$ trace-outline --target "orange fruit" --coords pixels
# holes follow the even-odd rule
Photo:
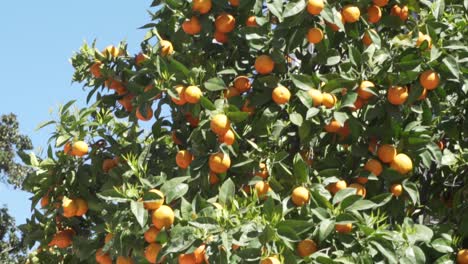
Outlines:
[[[215,173],[211,171],[209,174],[209,181],[211,185],[215,185],[215,184],[219,183],[220,180],[216,173]]]
[[[152,217],[152,222],[155,227],[160,230],[164,227],[164,228],[169,229],[172,225],[174,222],[174,213],[171,207],[164,205],[163,205],[153,212]]]
[[[76,214],[75,215],[79,217],[85,215],[87,213],[88,209],[88,205],[87,201],[81,198],[79,198],[74,200],[76,204],[77,208]]]
[[[246,76],[239,76],[235,78],[233,84],[234,88],[240,93],[248,92],[251,88],[251,84],[249,78]]]
[[[210,127],[213,132],[218,135],[222,135],[226,133],[231,127],[230,122],[228,118],[225,114],[217,114],[213,116],[210,122]]]
[[[129,95],[125,95],[122,99],[119,99],[118,101],[124,108],[127,112],[132,112],[133,110],[133,106],[132,101],[134,97],[135,96],[131,94],[127,94]]]
[[[328,93],[323,93],[322,95],[323,99],[322,100],[322,104],[327,108],[333,108],[335,105],[337,101],[336,95]]]
[[[428,90],[433,90],[438,87],[440,80],[439,74],[436,72],[432,70],[426,70],[420,75],[419,80],[420,83],[422,87]]]
[[[189,19],[185,20],[182,25],[182,28],[185,33],[191,35],[195,35],[201,32],[201,25],[199,19],[195,16],[194,16]]]
[[[305,240],[300,241],[297,246],[297,251],[299,256],[304,257],[308,256],[316,252],[317,250],[317,245],[313,240],[309,239],[305,239]]]
[[[297,206],[302,206],[308,203],[310,198],[310,194],[308,190],[306,188],[302,187],[296,187],[293,191],[291,197],[292,202]]]
[[[345,234],[350,233],[352,231],[352,227],[353,227],[351,223],[347,223],[349,224],[336,224],[335,226],[335,230],[339,233],[341,233]]]
[[[226,144],[227,145],[233,145],[235,141],[235,135],[231,128],[224,135],[220,135],[219,137],[219,141]]]
[[[323,95],[322,92],[316,89],[311,89],[307,91],[307,92],[311,98],[314,106],[316,107],[322,104],[323,99]]]
[[[361,109],[366,103],[367,105],[367,101],[359,97],[358,97],[354,103],[353,107],[350,108],[354,111]]]
[[[260,178],[267,179],[269,175],[268,170],[265,163],[261,162],[259,165],[259,169],[255,174],[255,176],[262,177]]]
[[[365,100],[369,99],[375,95],[365,90],[365,88],[370,89],[376,88],[375,87],[374,83],[373,83],[369,81],[362,81],[360,85],[357,90],[359,97]]]
[[[265,198],[267,193],[270,191],[271,191],[271,189],[268,182],[264,181],[261,181],[256,183],[254,188],[255,188],[257,195],[260,198]]]
[[[234,30],[236,22],[235,18],[231,14],[225,13],[223,13],[216,18],[215,23],[215,27],[218,32],[224,33],[228,33]]]
[[[345,22],[348,23],[353,23],[358,21],[360,17],[360,11],[358,7],[353,5],[347,5],[345,6],[344,6],[341,12]]]
[[[327,187],[327,188],[332,194],[336,194],[339,191],[343,189],[347,188],[347,185],[346,181],[343,180],[339,180],[339,181],[332,183],[330,183]]]
[[[177,137],[177,135],[176,131],[172,131],[171,133],[171,137],[174,143],[174,144],[178,145],[182,145],[182,141]]]
[[[145,248],[144,255],[145,257],[148,262],[151,263],[155,264],[157,259],[157,257],[161,249],[162,248],[160,244],[156,243],[151,243]]]
[[[391,86],[387,92],[387,98],[390,103],[394,105],[401,105],[405,103],[409,95],[408,90],[408,88],[404,86],[393,86],[392,88]]]
[[[349,185],[349,188],[355,188],[356,190],[356,194],[362,196],[364,199],[366,195],[366,188],[360,184],[358,183],[353,183]]]
[[[152,226],[149,229],[144,232],[144,238],[147,243],[152,243],[156,242],[156,239],[159,233],[159,231],[156,227]]]
[[[425,100],[427,97],[427,89],[425,88],[423,88],[421,93],[419,97],[418,96],[417,100]]]
[[[139,66],[149,59],[149,56],[148,56],[142,52],[141,52],[136,56],[135,60],[135,64]]]
[[[108,235],[107,233],[104,240],[105,244],[109,243],[112,239],[113,238],[113,234],[112,233],[108,233]]]
[[[180,254],[178,258],[178,264],[196,264],[195,254]]]
[[[254,16],[249,16],[246,21],[246,26],[249,27],[258,27],[258,25],[256,21],[256,17]]]
[[[65,231],[60,231],[55,234],[51,241],[52,242],[49,242],[48,246],[56,246],[59,248],[63,249],[69,247],[72,243],[72,235],[71,233],[64,230]]]
[[[378,6],[381,7],[383,7],[387,5],[389,1],[390,0],[373,0],[373,3]]]
[[[378,160],[374,159],[369,159],[366,163],[364,167],[364,169],[370,172],[376,176],[378,176],[382,173],[383,169],[383,168],[381,164]]]
[[[115,159],[105,159],[102,164],[102,170],[106,173],[107,173],[118,165],[118,164]]]
[[[177,98],[171,97],[171,100],[177,105],[184,105],[186,103],[185,94],[185,87],[181,85],[177,85],[175,88],[175,90],[177,93],[179,98]]]
[[[272,98],[275,103],[279,105],[282,105],[288,103],[290,99],[291,95],[290,91],[285,87],[283,86],[279,86],[274,89],[273,90],[272,94]]]
[[[102,51],[103,55],[107,57],[110,56],[112,58],[118,57],[122,52],[116,47],[112,45],[109,45]]]
[[[351,129],[350,131],[349,123],[347,122],[345,122],[344,126],[340,127],[340,128],[337,132],[341,137],[341,139],[343,139],[347,137],[351,134]]]
[[[400,153],[395,156],[390,165],[391,168],[395,170],[401,174],[406,174],[413,170],[413,165],[411,160],[406,154]]]
[[[195,11],[199,12],[201,14],[205,14],[209,12],[211,10],[212,6],[212,1],[210,0],[193,0],[192,3],[192,10]]]
[[[368,147],[368,151],[374,154],[377,150],[377,139],[374,137],[372,137],[369,142]]]
[[[321,29],[319,28],[311,28],[308,30],[307,37],[307,41],[308,39],[309,43],[316,44],[320,43],[322,40],[324,36],[324,35]]]
[[[96,62],[95,63],[91,65],[90,70],[91,74],[96,78],[101,78],[102,76],[101,67],[102,69],[102,63],[98,61]]]
[[[340,123],[337,121],[333,119],[329,124],[325,125],[324,130],[330,133],[337,133],[341,128],[342,127]]]
[[[203,262],[205,258],[205,248],[206,248],[205,244],[202,244],[194,250],[193,254],[195,258],[195,263],[198,264],[204,263]]]
[[[166,40],[161,40],[160,43],[161,51],[160,49],[161,55],[161,56],[166,57],[164,56],[171,55],[174,51],[173,46],[171,42]]]
[[[319,15],[324,8],[324,1],[322,0],[308,0],[307,5],[307,10],[309,14],[314,15]]]
[[[197,127],[199,123],[200,119],[195,117],[189,112],[185,114],[186,119],[188,123],[189,123],[191,127]]]
[[[373,42],[370,36],[369,32],[365,32],[365,34],[363,36],[362,41],[364,45],[369,46],[373,43]],[[372,32],[377,33],[374,29],[371,29]]]
[[[77,204],[74,200],[67,197],[64,197],[62,200],[63,215],[68,218],[74,217],[76,215],[78,208]]]
[[[126,93],[127,91],[128,90],[124,87],[123,83],[117,80],[110,78],[110,79],[105,81],[105,84],[109,89],[114,90],[118,93],[116,94],[122,95]]]
[[[249,115],[250,116],[254,114],[255,112],[255,108],[254,106],[250,106],[250,101],[247,99],[244,103],[242,107],[241,106],[241,111],[244,112],[248,113]]]
[[[215,31],[214,34],[214,39],[218,42],[224,44],[228,42],[229,40],[229,36],[227,34],[217,31]]]
[[[234,7],[238,7],[239,5],[240,0],[229,0],[230,5]]]
[[[112,259],[108,253],[103,252],[102,248],[99,248],[96,252],[95,258],[97,263],[100,264],[112,264]]]
[[[331,23],[327,22],[328,26],[334,31],[336,32],[340,30],[340,27],[339,29],[338,25]],[[341,19],[342,24],[345,24],[345,21],[341,13],[336,13],[336,15],[339,19],[340,21]]]
[[[152,119],[153,115],[153,111],[151,107],[147,105],[145,109],[146,109],[146,115],[144,116],[140,111],[140,107],[137,107],[136,114],[137,119],[141,120],[142,121],[148,121]]]
[[[49,193],[45,194],[41,199],[40,204],[41,204],[41,208],[44,208],[48,206],[50,202],[50,198]]]
[[[156,189],[152,189],[148,192],[152,193],[157,194],[160,198],[153,201],[144,201],[144,208],[148,210],[155,210],[162,206],[164,203],[164,195],[160,190]]]
[[[398,197],[403,193],[403,186],[400,184],[393,184],[392,186],[391,184],[390,191],[393,195],[393,196]]]
[[[371,5],[367,10],[368,20],[371,23],[375,23],[379,22],[382,17],[382,12],[379,6],[375,5]]]
[[[360,176],[356,178],[355,181],[360,184],[363,185],[367,183],[368,181],[368,179],[369,178]]]
[[[187,150],[180,150],[176,155],[176,163],[179,167],[183,169],[187,169],[190,165],[194,158],[192,154]]]
[[[68,155],[71,155],[72,147],[71,143],[70,142],[66,142],[68,143],[65,143],[64,148],[64,153]]]
[[[76,141],[76,142],[72,144],[72,152],[71,150],[72,155],[79,157],[81,157],[87,154],[89,150],[88,145],[86,142],[82,141]]]
[[[231,99],[229,98],[235,97],[240,95],[240,93],[236,88],[232,86],[233,87],[230,87],[226,90],[223,92],[226,99]]]
[[[267,55],[261,55],[257,57],[254,65],[255,69],[258,73],[263,75],[270,74],[274,69],[275,64],[273,60]]]
[[[202,97],[202,92],[199,87],[195,86],[188,86],[185,90],[184,95],[185,99],[188,103],[195,104],[199,102],[201,97]]]
[[[428,47],[427,49],[431,49],[432,47],[432,40],[430,36],[421,32],[418,33],[418,38],[416,44],[417,47],[419,47],[424,43],[422,42],[427,41]]]
[[[377,151],[377,154],[380,160],[385,163],[391,163],[395,157],[397,153],[396,148],[392,145],[388,144],[384,144],[379,147]]]
[[[229,169],[231,165],[231,161],[230,157],[222,152],[218,152],[211,155],[210,154],[209,162],[209,166],[210,170],[216,173],[224,173]]]
[[[457,256],[457,264],[468,264],[468,249],[462,249],[458,251]]]
[[[134,262],[132,258],[131,257],[119,256],[117,259],[116,264],[134,264]]]
[[[399,20],[405,21],[407,20],[409,13],[408,7],[406,6],[401,7],[397,5],[395,5],[391,8],[390,15],[399,17],[401,19]]]

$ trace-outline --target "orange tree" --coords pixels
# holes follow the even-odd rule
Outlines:
[[[436,263],[467,262],[468,215],[467,210],[467,93],[466,75],[467,35],[466,2],[447,0],[427,1],[363,0],[357,1],[283,0],[195,0],[189,1],[155,0],[151,12],[152,22],[144,26],[149,31],[141,44],[141,54],[129,54],[124,43],[101,50],[85,44],[71,60],[75,70],[74,81],[83,83],[88,92],[89,107],[71,111],[72,102],[61,107],[58,120],[47,122],[56,126],[46,158],[39,158],[32,154],[24,160],[35,169],[23,186],[33,193],[33,208],[40,200],[40,207],[22,228],[30,246],[39,244],[39,248],[30,255],[30,263],[147,263]]]

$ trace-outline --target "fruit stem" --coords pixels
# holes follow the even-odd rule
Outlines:
[[[157,37],[160,43],[162,40],[163,40],[159,34],[157,30],[153,31],[155,32],[155,34]]]

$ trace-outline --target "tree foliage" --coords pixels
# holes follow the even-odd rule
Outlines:
[[[321,0],[183,1],[153,1],[151,12],[152,22],[142,27],[148,30],[138,55],[129,54],[125,43],[99,51],[94,44],[85,46],[71,59],[75,70],[74,81],[82,83],[88,91],[89,107],[72,111],[73,101],[60,108],[58,119],[44,124],[56,126],[46,158],[31,156],[24,161],[37,169],[25,181],[25,188],[34,193],[33,206],[40,200],[43,210],[35,209],[31,218],[22,228],[31,246],[39,241],[41,249],[33,254],[42,261],[71,263],[92,262],[143,263],[147,261],[169,263],[350,263],[448,263],[462,254],[468,238],[467,189],[468,172],[466,54],[467,6],[459,1],[329,1],[320,7]]]

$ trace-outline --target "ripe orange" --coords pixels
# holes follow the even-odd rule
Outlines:
[[[375,5],[371,5],[367,10],[368,20],[371,23],[375,23],[379,22],[382,17],[382,12],[379,6]]]
[[[72,155],[79,157],[81,157],[87,154],[89,150],[88,145],[86,142],[82,141],[76,141],[76,142],[72,144]]]
[[[117,80],[112,79],[114,78],[109,78],[109,79],[105,81],[105,84],[109,89],[114,90],[118,93],[116,94],[122,95],[126,93],[127,91],[127,90],[123,84],[123,83]]]
[[[157,194],[160,198],[153,201],[148,202],[144,201],[144,208],[148,210],[155,210],[162,206],[164,203],[164,195],[160,190],[156,189],[152,189],[148,192],[152,193]]]
[[[209,181],[211,185],[215,185],[215,184],[219,183],[220,180],[216,173],[215,173],[211,171],[209,174]]]
[[[457,264],[468,264],[468,249],[462,249],[458,251],[457,256]]]
[[[44,208],[48,206],[50,202],[50,198],[49,193],[45,194],[41,199],[40,204],[41,204],[41,208]]]
[[[308,190],[306,188],[302,187],[296,187],[293,191],[291,197],[292,202],[297,206],[302,206],[308,203],[310,198],[310,194]]]
[[[118,57],[122,52],[122,51],[118,50],[120,49],[112,45],[109,45],[102,51],[103,55],[107,57],[110,56],[112,58]]]
[[[322,100],[322,104],[327,108],[333,108],[335,105],[337,101],[336,95],[328,93],[323,93],[322,95],[323,99]]]
[[[389,163],[392,162],[395,157],[397,153],[396,148],[392,145],[388,144],[384,144],[379,147],[377,151],[377,154],[380,160],[385,163]]]
[[[323,31],[319,28],[310,28],[308,31],[307,36],[307,40],[310,42],[308,43],[316,44],[321,42],[324,36]]]
[[[119,256],[117,259],[116,264],[134,264],[134,262],[132,258],[131,257]]]
[[[336,32],[340,30],[340,27],[339,29],[338,25],[331,23],[327,22],[328,26],[334,31]],[[339,13],[336,13],[336,15],[339,19],[340,21],[341,19],[342,24],[345,24],[345,21],[341,13],[337,12]]]
[[[411,159],[405,154],[401,153],[396,155],[390,165],[391,168],[395,170],[401,174],[406,174],[413,170],[413,165]]]
[[[271,189],[268,182],[264,181],[260,181],[255,184],[255,189],[258,197],[261,198],[265,198],[267,193],[270,191],[271,191]]]
[[[196,261],[195,256],[192,252],[192,254],[183,254],[179,255],[178,260],[178,264],[196,264]]]
[[[65,197],[62,199],[62,203],[63,213],[64,217],[70,218],[75,216],[77,212],[78,208],[77,204],[74,200],[67,197]]]
[[[174,222],[174,213],[171,207],[164,205],[163,205],[152,213],[152,222],[155,227],[160,230],[164,227],[165,229],[169,229],[172,225]]]
[[[231,161],[230,157],[222,152],[218,152],[211,155],[210,154],[209,162],[209,166],[210,170],[216,173],[224,173],[229,169],[231,165]]]
[[[320,90],[315,89],[311,89],[307,91],[307,92],[311,98],[314,106],[316,107],[322,104],[323,99],[323,95]]]
[[[238,7],[239,5],[240,0],[229,0],[230,5],[234,7]]]
[[[381,7],[383,7],[387,5],[389,1],[390,0],[373,0],[373,3],[378,6]]]
[[[313,240],[309,239],[305,239],[305,240],[300,241],[297,246],[297,251],[299,255],[299,256],[304,257],[308,256],[316,252],[317,250],[317,245]]]
[[[353,107],[350,108],[354,111],[356,111],[360,109],[366,104],[367,104],[367,101],[366,100],[359,97],[358,97],[354,103]]]
[[[353,23],[358,21],[360,17],[360,11],[358,7],[353,5],[347,5],[343,7],[342,11],[342,15],[346,23]]]
[[[283,86],[279,86],[274,89],[273,90],[272,94],[272,98],[275,103],[279,105],[282,105],[288,103],[290,99],[291,95],[290,91],[285,87]]]
[[[139,66],[149,59],[149,56],[148,56],[142,52],[141,52],[136,56],[135,60],[135,64]]]
[[[66,231],[67,230],[63,230],[56,233],[52,239],[51,242],[49,242],[48,246],[56,246],[59,248],[63,249],[69,247],[72,243],[72,235],[71,233]]]
[[[195,263],[198,264],[204,263],[203,262],[205,258],[205,248],[206,248],[205,244],[202,244],[194,250],[193,254],[195,258]]]
[[[101,78],[102,76],[101,67],[102,69],[102,63],[98,61],[96,62],[95,63],[91,65],[90,70],[91,74],[96,78]]]
[[[246,76],[239,76],[235,78],[233,84],[234,88],[240,93],[248,92],[251,88],[251,84],[249,78]]]
[[[105,159],[102,164],[102,170],[106,173],[107,173],[118,165],[118,164],[115,159]]]
[[[77,208],[76,214],[75,215],[79,217],[85,215],[87,213],[88,209],[88,205],[87,201],[81,198],[79,198],[74,200],[76,204]]]
[[[325,125],[324,130],[330,133],[337,133],[341,128],[342,127],[340,123],[337,121],[333,119],[329,124]]]
[[[436,72],[432,70],[426,70],[420,75],[419,79],[421,86],[428,90],[433,90],[438,87],[440,80],[439,74]]]
[[[346,181],[343,180],[339,180],[339,181],[332,183],[330,183],[327,187],[327,188],[332,194],[336,194],[339,191],[343,189],[347,188],[347,185]]]
[[[145,109],[146,109],[146,115],[144,116],[140,111],[140,107],[137,107],[136,114],[137,119],[138,119],[142,121],[147,121],[151,120],[153,116],[153,111],[152,109],[148,104]]]
[[[370,36],[369,32],[366,31],[363,36],[362,41],[364,45],[369,46],[373,43],[373,42]],[[371,29],[369,30],[375,33],[378,33],[373,29]]]
[[[408,88],[404,86],[393,86],[392,88],[391,86],[387,92],[387,98],[390,103],[394,105],[401,105],[405,103],[409,95],[408,90]]]
[[[399,5],[394,5],[391,10],[390,15],[395,16],[397,16],[401,19],[399,20],[405,21],[407,20],[409,13],[408,7],[406,5],[402,7],[398,6]]]
[[[377,139],[374,137],[372,137],[369,142],[368,147],[368,151],[374,154],[377,150]]]
[[[230,122],[228,118],[225,114],[217,114],[213,116],[210,122],[210,127],[213,132],[218,135],[222,135],[226,133],[231,127]]]
[[[236,22],[235,18],[231,14],[225,13],[223,13],[216,18],[215,23],[215,27],[218,32],[224,33],[228,33],[234,30]]]
[[[365,198],[367,191],[366,193],[366,189],[365,187],[358,183],[353,183],[349,185],[349,188],[355,188],[356,190],[356,194],[362,196],[364,198]]]
[[[383,169],[383,168],[381,164],[378,160],[374,159],[369,159],[366,163],[364,167],[364,169],[370,172],[376,176],[378,176],[382,173]]]
[[[231,128],[224,135],[220,135],[219,137],[219,141],[226,144],[227,145],[233,145],[235,141],[235,135]]]
[[[105,240],[105,244],[109,243],[112,239],[113,238],[113,234],[112,233],[108,233],[105,237],[104,242]]]
[[[201,32],[201,24],[199,20],[196,16],[194,16],[189,19],[183,22],[182,27],[183,31],[187,34],[191,35],[195,35]]]
[[[360,98],[365,99],[365,100],[369,99],[375,95],[365,90],[365,88],[370,89],[376,88],[375,87],[374,83],[373,83],[369,81],[362,81],[360,85],[357,90],[357,92]]]
[[[218,42],[224,44],[228,42],[229,40],[229,36],[227,34],[217,31],[215,31],[214,34],[214,39]]]
[[[166,40],[161,40],[160,42],[161,52],[161,56],[166,57],[164,56],[171,55],[174,51],[173,46],[171,42]]]
[[[260,177],[264,179],[267,179],[269,175],[268,170],[265,163],[261,162],[259,165],[259,171],[256,172],[255,175],[256,176]]]
[[[307,10],[309,14],[314,15],[319,15],[324,8],[324,1],[322,0],[308,0],[307,6]]]
[[[190,165],[194,158],[192,154],[187,150],[180,150],[176,155],[176,163],[179,167],[183,169],[187,169]]]
[[[422,42],[427,41],[428,46],[427,49],[431,49],[432,47],[432,40],[430,36],[421,32],[418,33],[418,38],[416,44],[417,47],[419,47],[424,43]]]
[[[256,21],[256,17],[254,16],[249,16],[246,21],[246,26],[249,27],[258,27],[258,25]]]
[[[349,224],[336,224],[335,226],[335,230],[339,233],[341,233],[345,234],[350,233],[352,231],[352,227],[353,227],[351,223],[347,223]]]
[[[244,112],[248,113],[249,115],[250,116],[254,114],[255,112],[255,106],[250,106],[250,101],[247,99],[244,103],[242,107],[241,106],[241,111]]]
[[[159,231],[156,227],[152,226],[149,229],[144,232],[144,238],[147,243],[152,243],[156,242],[156,239],[159,233]]]
[[[274,69],[275,64],[273,60],[267,55],[259,55],[261,56],[257,57],[254,65],[255,69],[258,73],[263,75],[270,74]]]
[[[171,100],[177,105],[184,105],[186,103],[185,94],[185,87],[181,85],[177,85],[175,88],[175,90],[177,93],[179,98],[178,99],[173,97],[171,97]]]
[[[391,184],[390,191],[393,195],[393,196],[398,197],[403,193],[403,186],[400,184],[393,184],[392,186]]]
[[[195,11],[199,12],[201,14],[205,14],[209,12],[211,10],[212,6],[212,1],[210,0],[193,0],[192,3],[192,10]]]
[[[100,264],[112,264],[112,259],[108,253],[103,252],[102,248],[99,248],[96,252],[95,258],[97,263]]]
[[[145,248],[144,255],[145,257],[148,262],[154,264],[156,263],[157,257],[161,249],[162,248],[160,244],[156,243],[151,243]]]
[[[233,97],[239,96],[240,95],[239,91],[234,87],[232,86],[230,87],[226,90],[223,92],[224,96],[224,98],[229,99]]]
[[[182,141],[177,137],[177,135],[176,131],[171,131],[171,137],[174,143],[174,144],[178,145],[182,145]]]
[[[202,97],[202,92],[199,87],[195,86],[188,86],[185,90],[184,95],[185,99],[188,103],[195,104],[199,102],[201,97]]]
[[[363,185],[367,183],[368,181],[368,179],[369,178],[360,176],[356,178],[355,181],[360,184]]]
[[[125,95],[122,99],[119,99],[118,101],[124,108],[127,112],[132,112],[133,110],[133,106],[132,101],[134,97],[135,96],[131,94],[127,94],[129,95]]]
[[[64,148],[64,153],[68,155],[71,155],[72,147],[71,143],[70,142],[66,142],[68,143],[65,143]]]
[[[185,114],[185,117],[187,121],[190,125],[192,127],[197,127],[200,121],[199,118],[195,117],[189,112]]]

